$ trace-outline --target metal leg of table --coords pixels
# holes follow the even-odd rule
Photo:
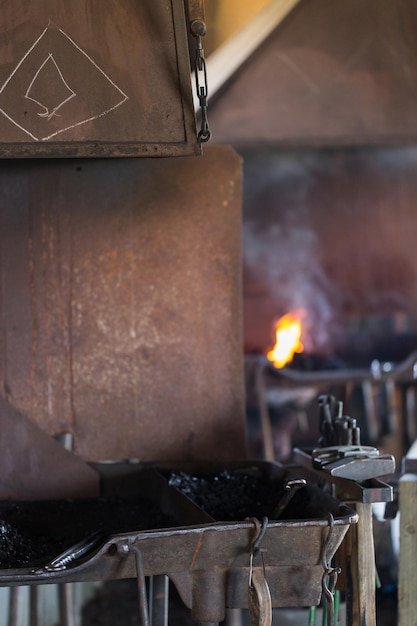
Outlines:
[[[151,626],[168,626],[169,591],[169,578],[165,575],[158,575],[149,577],[150,616]]]
[[[22,622],[22,620],[25,602],[25,589],[19,585],[15,587],[10,587],[9,598],[9,605],[8,626],[19,626]]]

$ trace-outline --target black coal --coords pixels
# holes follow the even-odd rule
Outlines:
[[[76,543],[96,533],[102,533],[107,536],[123,532],[133,532],[145,530],[167,528],[178,525],[177,521],[161,512],[158,506],[145,498],[136,498],[131,500],[113,497],[93,499],[35,502],[2,502],[0,506],[0,569],[43,566],[59,554]]]
[[[265,516],[271,518],[275,509],[285,490],[285,481],[275,480],[269,480],[265,477],[237,471],[238,472],[226,470],[216,473],[200,474],[196,475],[180,472],[171,474],[169,483],[178,489],[192,500],[209,515],[218,521],[238,521],[253,517],[261,519]],[[304,488],[295,494],[282,516],[283,519],[300,519],[312,512],[309,506],[310,499],[308,491]]]

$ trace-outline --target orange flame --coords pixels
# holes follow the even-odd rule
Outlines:
[[[276,321],[275,328],[276,342],[273,348],[267,352],[267,358],[279,369],[291,361],[295,353],[303,353],[304,347],[301,341],[302,327],[302,320],[306,314],[305,309],[300,309],[288,313]]]

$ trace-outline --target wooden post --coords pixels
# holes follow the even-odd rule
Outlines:
[[[348,504],[355,508],[359,516],[358,523],[351,526],[346,537],[346,583],[347,626],[376,626],[375,590],[376,586],[375,556],[374,549],[372,513],[372,504],[356,502]]]
[[[405,474],[400,479],[399,484],[400,528],[399,584],[398,606],[399,614],[398,626],[417,626],[417,621],[416,601],[417,595],[417,579],[415,570],[415,566],[417,561],[417,475],[413,474]]]

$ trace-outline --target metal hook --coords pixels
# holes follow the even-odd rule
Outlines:
[[[330,541],[333,533],[334,525],[334,516],[330,513],[328,514],[329,530],[326,540],[323,545],[322,552],[322,563],[324,572],[322,578],[322,591],[327,603],[328,620],[327,622],[328,626],[334,626],[334,590],[336,586],[337,578],[341,571],[341,569],[332,567],[331,566],[327,556],[327,552],[330,545]]]
[[[260,549],[260,545],[265,535],[268,525],[268,521],[269,523],[268,517],[264,516],[262,519],[262,525],[257,518],[249,518],[255,525],[255,534],[252,540],[251,545],[251,555],[256,556]]]
[[[253,522],[255,526],[255,532],[251,542],[250,553],[249,578],[249,587],[252,588],[253,565],[253,561],[254,557],[260,552],[262,552],[260,545],[265,535],[268,525],[268,517],[264,516],[262,520],[262,525],[258,519],[254,517],[248,519]],[[262,563],[265,574],[265,567],[262,555]]]

